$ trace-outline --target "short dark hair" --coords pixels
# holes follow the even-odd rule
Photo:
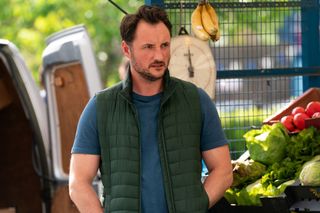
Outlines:
[[[120,31],[122,40],[129,44],[133,41],[137,26],[140,20],[143,20],[151,24],[156,24],[160,22],[163,22],[166,26],[171,34],[172,25],[169,19],[165,10],[157,6],[153,6],[143,5],[141,6],[140,6],[137,12],[133,14],[128,14],[122,19],[120,27]]]

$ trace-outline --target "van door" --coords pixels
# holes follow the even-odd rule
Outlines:
[[[50,136],[53,164],[53,173],[56,180],[61,183],[68,182],[69,167],[69,163],[71,155],[71,149],[75,135],[78,121],[81,114],[85,106],[91,97],[98,91],[102,89],[100,74],[96,64],[94,55],[92,49],[90,39],[84,26],[80,25],[62,31],[50,36],[47,40],[47,46],[44,51],[43,56],[43,65],[42,78],[47,92],[48,114],[49,120]],[[58,209],[61,208],[61,200],[68,191],[65,185],[61,184],[56,190],[57,196],[54,196],[53,207],[53,212],[59,212]]]
[[[40,90],[32,77],[15,45],[8,41],[0,39],[0,142],[1,146],[0,153],[0,209],[11,209],[12,212],[26,213],[31,212],[47,212],[50,208],[50,199],[52,190],[52,186],[50,169],[48,123],[46,108],[45,103],[40,94]]]

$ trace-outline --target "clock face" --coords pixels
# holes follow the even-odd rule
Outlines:
[[[194,83],[197,86],[205,90],[211,98],[214,98],[214,94],[216,75],[216,69],[214,60],[212,54],[211,50],[208,43],[187,35],[183,35],[172,38],[171,43],[171,58],[169,68],[171,76]]]

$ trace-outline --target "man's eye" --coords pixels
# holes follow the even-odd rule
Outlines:
[[[165,48],[169,47],[169,43],[165,43],[161,45],[163,47],[161,48]]]
[[[153,47],[153,45],[145,45],[144,48],[147,49],[152,49]]]

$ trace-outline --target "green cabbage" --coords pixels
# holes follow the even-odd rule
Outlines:
[[[276,123],[272,125],[263,125],[261,129],[257,129],[251,130],[244,134],[244,138],[246,139],[246,145],[248,149],[250,154],[250,158],[258,162],[268,165],[281,161],[286,155],[286,148],[287,144],[290,139],[284,126],[280,123]]]
[[[232,187],[240,187],[249,182],[249,183],[254,181],[260,178],[266,171],[266,167],[265,165],[258,162],[251,160],[253,159],[247,159],[249,160],[241,161],[234,161],[232,162],[233,166],[233,182]]]
[[[299,178],[302,185],[315,186],[320,186],[320,155],[317,155],[311,160],[305,163],[302,168]]]

